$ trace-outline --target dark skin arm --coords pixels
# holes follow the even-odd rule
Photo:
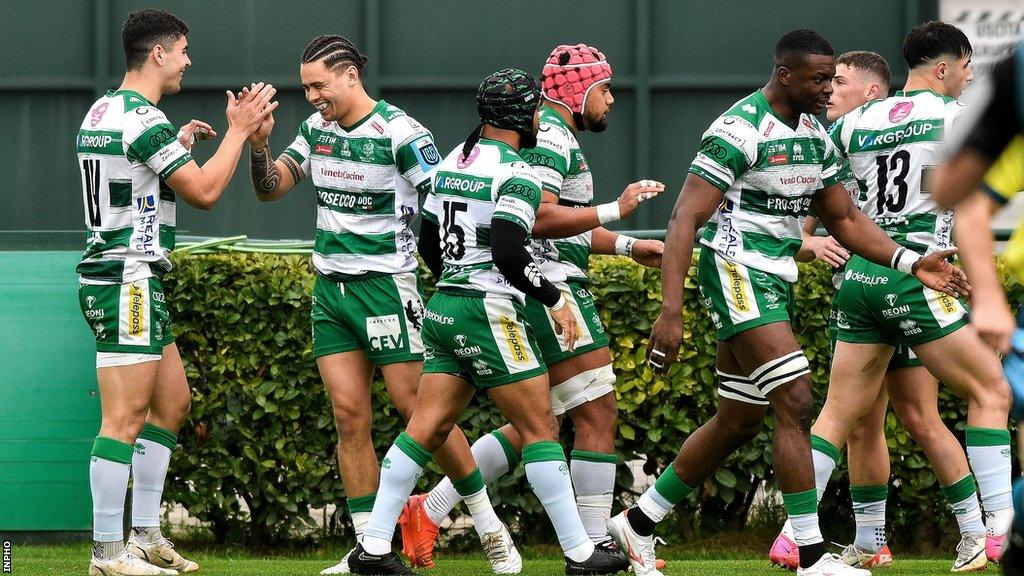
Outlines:
[[[661,313],[653,326],[647,353],[647,358],[654,368],[665,372],[670,364],[676,360],[682,337],[682,306],[685,279],[691,264],[696,233],[708,221],[722,201],[724,193],[699,176],[689,173],[679,194],[667,228],[662,261],[662,281],[663,303]]]

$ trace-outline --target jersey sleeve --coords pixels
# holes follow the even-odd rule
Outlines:
[[[519,225],[529,233],[532,229],[534,224],[541,197],[541,181],[525,162],[517,161],[511,165],[511,170],[508,176],[498,187],[495,208],[491,218],[504,219]]]
[[[547,123],[542,123],[538,132],[536,147],[520,151],[520,156],[531,165],[539,178],[543,190],[559,196],[563,182],[568,173],[570,162],[570,148],[569,137],[565,128]]]
[[[697,154],[690,166],[688,172],[700,177],[724,192],[730,188],[735,180],[741,175],[756,161],[757,149],[756,130],[750,122],[738,116],[724,115],[716,120],[703,135]]]
[[[285,149],[284,153],[298,163],[304,174],[310,175],[310,161],[309,159],[312,147],[311,143],[312,139],[309,119],[300,124],[299,132],[293,142]]]
[[[431,185],[430,173],[440,163],[441,158],[430,131],[413,119],[406,116],[401,116],[391,121],[391,132],[395,158],[398,170],[407,181],[415,187],[420,194],[427,192]]]
[[[986,173],[982,185],[982,189],[999,204],[1003,205],[1024,188],[1024,137],[1017,135],[1003,151]]]
[[[127,112],[123,135],[126,156],[129,161],[144,163],[157,174],[161,180],[166,180],[179,168],[192,160],[190,152],[177,140],[177,132],[162,111],[152,106],[141,106]]]
[[[844,161],[844,157],[840,155],[839,150],[831,137],[823,132],[824,142],[825,147],[824,151],[821,176],[822,188],[826,188],[836,184],[842,183],[845,176],[843,172]]]
[[[423,220],[424,219],[438,224],[439,220],[438,215],[440,211],[440,206],[437,197],[433,192],[433,178],[431,178],[430,185],[430,189],[427,193],[423,204],[422,213]]]

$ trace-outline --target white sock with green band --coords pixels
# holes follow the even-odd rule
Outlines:
[[[354,530],[357,540],[361,537],[364,532],[375,502],[376,492],[365,496],[348,498],[347,503]]]
[[[454,486],[466,504],[472,517],[475,529],[481,540],[485,534],[498,531],[503,526],[494,511],[485,486],[480,470],[477,468],[464,478],[452,482]]]
[[[793,540],[799,546],[805,546],[824,542],[820,531],[817,513],[817,500],[814,489],[803,492],[782,495],[784,503],[794,534]]]
[[[505,474],[517,464],[518,457],[513,446],[500,430],[495,430],[483,436],[473,443],[471,450],[480,472],[484,483],[490,483]],[[427,513],[431,520],[438,526],[455,507],[461,498],[458,492],[449,478],[445,477],[429,492],[424,504]]]
[[[93,524],[94,556],[100,559],[116,558],[124,550],[123,535],[124,505],[134,448],[130,445],[110,438],[100,436],[95,439],[92,449],[90,467],[90,481],[93,506]]]
[[[579,450],[572,450],[571,455],[570,470],[572,483],[576,493],[576,500],[581,520],[588,535],[593,542],[600,543],[610,540],[606,525],[611,514],[617,461],[617,455]]]
[[[942,492],[950,506],[957,520],[961,535],[977,535],[985,532],[985,527],[982,521],[982,516],[977,495],[974,475],[968,474],[964,477],[951,485],[941,487]]]
[[[826,489],[831,476],[841,459],[840,450],[827,440],[812,433],[811,438],[812,457],[814,468],[816,495],[817,501],[820,501]]]
[[[382,555],[391,552],[391,544],[398,519],[423,469],[432,458],[431,454],[403,431],[388,451],[381,464],[381,472],[379,485],[373,509],[362,538],[362,545],[369,554]]]
[[[993,536],[1000,536],[1008,532],[1013,517],[1011,491],[1011,474],[1010,435],[1008,430],[972,427],[966,427],[966,450],[969,462],[977,482],[985,517],[987,533]]]
[[[867,486],[855,486],[851,485],[850,490],[856,526],[855,546],[862,551],[876,553],[886,544],[885,525],[885,514],[888,491],[887,485]]]
[[[594,545],[583,526],[574,496],[567,463],[561,446],[556,442],[538,442],[523,447],[522,457],[527,477],[532,489],[540,501],[554,527],[561,547],[565,556],[576,562],[583,562],[594,553]]]
[[[147,422],[145,423],[135,444],[132,462],[132,526],[135,537],[149,543],[157,542],[162,539],[159,528],[160,524],[160,509],[166,476],[171,456],[178,439],[175,433]],[[148,528],[152,530],[135,530],[140,528]]]

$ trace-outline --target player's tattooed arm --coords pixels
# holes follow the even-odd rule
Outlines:
[[[272,159],[269,146],[264,146],[259,148],[252,148],[250,151],[250,174],[255,193],[264,195],[276,193],[280,185],[281,177],[280,171]]]
[[[286,154],[282,154],[276,161],[272,159],[269,146],[253,146],[250,151],[250,175],[253,187],[258,199],[262,201],[276,200],[283,196],[296,184],[304,179],[305,175],[297,162]]]

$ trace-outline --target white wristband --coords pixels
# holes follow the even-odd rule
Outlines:
[[[632,256],[633,247],[637,239],[629,236],[621,234],[617,236],[615,244],[615,252],[617,255],[628,256]]]
[[[913,265],[922,258],[922,255],[914,251],[901,247],[894,253],[890,266],[895,269],[906,274],[912,274]]]
[[[559,299],[553,306],[549,307],[549,311],[557,311],[561,309],[566,305],[566,301],[563,294],[560,293]]]
[[[597,214],[601,226],[610,222],[621,220],[620,210],[617,201],[607,203],[596,206]]]

